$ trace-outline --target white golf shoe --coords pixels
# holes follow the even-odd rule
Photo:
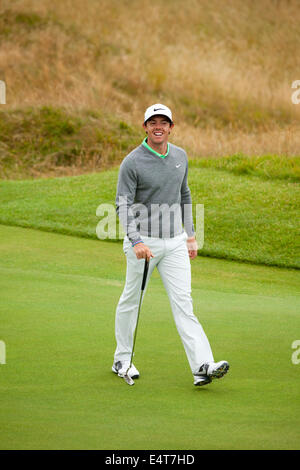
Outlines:
[[[116,374],[118,374],[118,376],[123,378],[127,371],[130,364],[128,360],[124,362],[119,361],[115,363],[114,363],[112,367],[112,371]],[[129,377],[133,379],[138,379],[140,374],[139,373],[139,372],[133,364],[132,364],[128,372]]]
[[[197,386],[203,386],[208,384],[212,382],[212,379],[210,377],[206,376],[195,376],[194,374],[194,385]]]
[[[229,363],[226,361],[220,361],[216,363],[214,362],[205,363],[200,367],[198,372],[194,375],[195,378],[198,377],[214,379],[223,377],[228,371],[229,369]]]

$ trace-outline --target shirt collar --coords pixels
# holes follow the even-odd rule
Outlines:
[[[164,158],[168,156],[169,152],[169,143],[167,143],[167,151],[165,155],[161,154],[160,154],[150,147],[147,142],[147,137],[143,140],[142,145],[154,154],[162,158]]]

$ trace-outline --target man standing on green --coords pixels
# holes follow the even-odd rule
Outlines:
[[[215,363],[210,345],[202,327],[194,314],[191,293],[191,269],[190,260],[197,256],[197,245],[193,223],[191,194],[188,185],[188,159],[184,150],[168,142],[169,136],[174,126],[171,110],[162,104],[155,104],[146,109],[143,126],[146,136],[142,144],[125,157],[120,167],[116,199],[116,207],[119,218],[126,234],[123,244],[123,249],[127,259],[127,270],[125,286],[116,310],[115,331],[117,345],[112,368],[113,372],[123,377],[129,367],[138,308],[141,282],[145,258],[150,261],[149,268],[148,281],[154,268],[157,267],[169,298],[176,326],[184,347],[196,386],[209,384],[214,378],[224,377],[230,366],[226,360]],[[133,378],[139,378],[139,372],[133,364],[127,374]]]

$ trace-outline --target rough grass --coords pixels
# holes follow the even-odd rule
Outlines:
[[[173,2],[155,1],[150,8],[147,1],[120,2],[115,0],[76,0],[72,1],[46,0],[42,2],[31,0],[1,1],[0,12],[1,69],[0,78],[7,81],[7,108],[19,108],[23,106],[65,106],[77,113],[82,109],[101,110],[114,114],[130,125],[140,123],[145,109],[150,104],[163,101],[173,109],[179,142],[188,146],[196,156],[219,156],[237,153],[261,155],[268,154],[299,155],[299,127],[300,107],[291,103],[292,82],[297,79],[300,63],[295,50],[298,39],[299,9],[297,0],[287,2],[268,0],[228,0],[225,6],[217,0],[191,1],[177,0]]]
[[[142,139],[142,132],[123,121],[109,114],[87,110],[76,114],[69,112],[65,109],[45,106],[38,108],[29,108],[10,111],[0,111],[0,178],[18,179],[26,177],[33,177],[69,174],[69,175],[107,168],[118,164],[129,150],[134,147],[136,142]]]
[[[127,153],[140,144],[144,135],[142,128],[131,124],[109,113],[89,110],[82,110],[76,113],[63,107],[42,106],[5,111],[0,111],[0,178],[11,179],[17,179],[47,176],[73,175],[106,169],[119,164]],[[276,155],[248,156],[241,153],[216,159],[209,158],[198,158],[192,155],[191,164],[192,168],[208,167],[228,170],[237,174],[248,174],[261,176],[267,178],[277,178],[292,181],[299,181],[300,173],[300,156]],[[177,144],[181,144],[175,132],[170,140]]]
[[[242,154],[237,154],[232,156],[223,157],[216,159],[194,159],[190,161],[190,168],[213,168],[231,172],[238,175],[253,175],[258,176],[264,179],[276,179],[294,182],[300,182],[300,157],[293,157],[273,155],[255,156],[250,157]]]

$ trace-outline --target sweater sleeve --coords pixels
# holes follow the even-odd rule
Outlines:
[[[142,241],[142,240],[138,231],[134,215],[131,207],[134,202],[135,198],[137,183],[137,176],[134,161],[125,158],[120,167],[117,186],[116,203],[116,209],[120,222],[132,245],[132,246]]]
[[[192,210],[192,202],[191,193],[188,184],[188,160],[186,164],[186,169],[184,177],[181,188],[181,207],[183,224],[189,238],[190,237],[195,236],[195,232],[194,228]]]

